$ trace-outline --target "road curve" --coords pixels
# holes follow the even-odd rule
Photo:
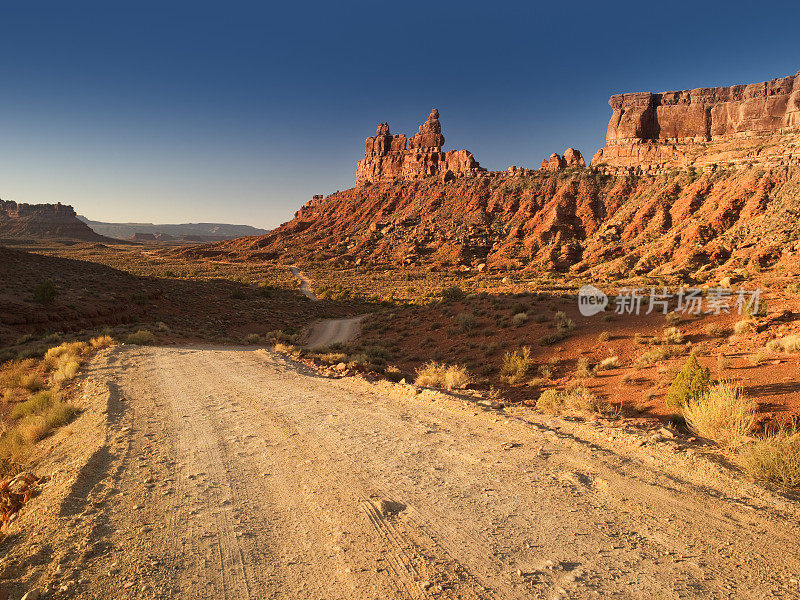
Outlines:
[[[615,434],[600,432],[589,442],[580,431],[596,431],[594,426],[508,415],[446,397],[352,379],[328,380],[274,353],[237,348],[124,346],[102,355],[91,366],[89,377],[106,378],[115,395],[107,436],[110,441],[81,492],[87,508],[69,522],[72,529],[85,531],[85,542],[74,551],[67,548],[59,570],[80,572],[65,598],[366,599],[450,598],[455,599],[583,598],[735,598],[798,597],[796,578],[800,568],[800,529],[796,504],[786,501],[780,510],[755,494],[690,480],[704,470],[698,462],[681,477],[663,470],[691,460],[677,453],[662,460],[652,447],[617,447]]]

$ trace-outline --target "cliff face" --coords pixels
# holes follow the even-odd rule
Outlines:
[[[42,204],[38,205],[22,204],[11,201],[0,200],[0,237],[13,238],[63,238],[93,241],[102,241],[108,239],[96,233],[86,224],[78,219],[74,209],[70,206],[58,204]]]
[[[680,167],[755,163],[772,166],[800,164],[800,73],[792,76],[754,84],[659,93],[637,93],[614,95],[609,101],[612,111],[606,138],[607,145],[595,155],[592,164],[647,170]]]
[[[456,150],[443,152],[441,148],[444,144],[438,110],[434,109],[426,120],[419,128],[418,133],[407,140],[404,134],[394,135],[390,134],[388,122],[379,125],[375,136],[367,138],[365,144],[365,158],[358,162],[356,178],[357,187],[372,183],[400,179],[412,180],[432,176],[439,176],[443,178],[476,174],[484,171],[468,150]]]
[[[502,177],[480,176],[444,182],[431,178],[410,182],[382,183],[349,190],[312,200],[297,212],[293,220],[267,235],[225,242],[187,252],[243,260],[279,259],[285,262],[313,260],[356,265],[364,261],[398,265],[417,264],[464,270],[500,269],[568,270],[578,272],[661,275],[721,264],[733,268],[768,265],[790,252],[796,261],[800,244],[800,171],[764,172],[750,169],[705,174],[697,180],[687,173],[634,177],[612,177],[587,170]]]

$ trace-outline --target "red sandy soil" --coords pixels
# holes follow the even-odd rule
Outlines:
[[[638,369],[633,364],[647,349],[662,344],[663,329],[669,326],[663,314],[639,315],[614,315],[613,320],[607,321],[600,315],[585,318],[578,313],[576,299],[550,298],[544,293],[538,301],[533,296],[482,298],[422,307],[407,307],[379,314],[365,324],[361,345],[379,344],[389,350],[392,356],[389,362],[410,374],[428,360],[463,364],[487,386],[492,385],[511,401],[534,403],[542,389],[553,387],[563,388],[576,380],[575,372],[578,359],[584,357],[592,366],[609,356],[619,356],[620,366],[581,381],[595,394],[619,406],[624,419],[644,424],[655,419],[668,420],[674,411],[665,406],[664,397],[674,376],[684,363],[690,349],[698,352],[701,366],[709,366],[713,379],[738,381],[747,393],[759,403],[761,424],[794,422],[800,413],[800,355],[768,352],[763,349],[769,340],[800,332],[800,295],[768,295],[765,305],[771,307],[767,315],[757,319],[757,332],[741,336],[732,335],[733,325],[743,318],[737,314],[714,316],[685,317],[676,325],[685,335],[685,355]],[[552,378],[532,386],[522,383],[510,385],[500,377],[504,353],[524,346],[530,347],[535,365],[551,366]],[[542,338],[553,331],[553,317],[557,309],[575,321],[575,328],[567,338],[552,345],[541,345]],[[468,332],[460,331],[456,316],[463,313],[476,314],[477,326]],[[521,306],[528,307],[529,320],[518,328],[511,323],[511,317]],[[722,336],[709,335],[705,329],[712,322],[725,331]],[[762,364],[755,365],[750,362],[751,355],[760,351],[765,353]],[[728,368],[720,369],[719,356],[726,357],[730,363]],[[604,331],[610,336],[606,342],[599,338]],[[488,354],[486,348],[496,344],[496,350]],[[543,323],[535,322],[538,315],[547,320]],[[535,368],[529,379],[538,377]]]

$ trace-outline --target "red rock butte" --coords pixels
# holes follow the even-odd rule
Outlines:
[[[757,164],[767,166],[784,166],[800,164],[800,73],[760,83],[659,93],[642,92],[614,95],[608,100],[613,112],[607,130],[606,147],[596,152],[591,166],[649,172],[678,168]]]
[[[388,123],[383,123],[378,126],[375,136],[366,139],[365,148],[365,157],[357,164],[356,185],[361,186],[372,183],[402,179],[417,179],[433,176],[439,176],[446,180],[458,176],[469,176],[485,172],[469,150],[460,150],[442,151],[445,139],[441,132],[438,110],[433,109],[427,119],[419,128],[418,133],[407,140],[404,134],[391,135]]]

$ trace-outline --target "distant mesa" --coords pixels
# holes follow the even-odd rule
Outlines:
[[[706,167],[727,164],[739,165],[756,164],[767,166],[800,165],[800,74],[759,83],[658,93],[644,92],[613,95],[608,102],[613,111],[606,134],[606,146],[595,154],[591,165],[618,169],[657,171],[671,168]]]
[[[357,186],[400,179],[420,179],[426,177],[438,176],[445,180],[456,177],[471,176],[486,172],[468,150],[460,150],[442,151],[445,139],[442,133],[438,110],[433,109],[425,122],[419,126],[418,133],[407,140],[404,134],[391,135],[388,123],[379,124],[375,136],[367,138],[365,144],[365,157],[357,164],[356,182]]]
[[[64,239],[88,241],[111,241],[95,232],[77,217],[73,208],[67,205],[57,204],[36,204],[36,205],[0,200],[0,237],[18,239]]]
[[[239,225],[216,223],[155,224],[149,223],[111,223],[95,221],[79,215],[78,218],[85,222],[96,232],[111,238],[144,242],[166,242],[173,241],[196,242],[208,242],[221,241],[241,237],[267,234],[268,230],[256,228],[248,225]]]

